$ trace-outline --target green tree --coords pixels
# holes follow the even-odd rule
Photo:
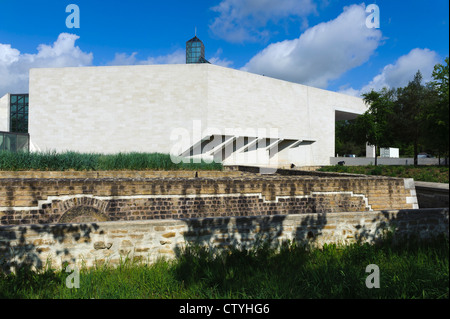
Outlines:
[[[423,120],[426,116],[426,111],[430,103],[430,92],[427,86],[422,84],[422,76],[419,70],[415,75],[413,80],[409,82],[407,86],[402,88],[397,88],[397,103],[395,103],[394,113],[395,115],[393,122],[396,128],[395,133],[397,139],[402,142],[413,144],[414,156],[414,165],[418,166],[418,159],[419,147],[421,140],[424,140],[426,136],[426,121]]]
[[[438,63],[434,68],[433,75],[433,79],[429,84],[431,92],[428,105],[424,115],[424,119],[426,123],[427,136],[427,142],[432,148],[437,150],[439,154],[444,154],[448,157],[449,149],[449,58],[447,57],[444,65]]]
[[[375,146],[376,151],[381,146],[387,146],[392,140],[391,127],[391,123],[389,120],[393,111],[395,91],[384,88],[379,92],[372,90],[371,92],[363,94],[363,100],[368,106],[368,110],[356,119],[353,124],[355,135],[355,139],[360,143],[367,143]],[[375,165],[377,165],[377,156],[375,156]]]
[[[342,156],[345,154],[355,154],[358,156],[364,156],[365,152],[365,147],[363,144],[355,142],[353,120],[339,120],[341,121],[336,121],[335,126],[335,153]]]

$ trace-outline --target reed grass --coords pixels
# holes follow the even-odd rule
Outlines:
[[[188,163],[174,163],[169,154],[153,153],[137,153],[139,152],[111,154],[91,153],[65,152],[61,153],[53,152],[35,152],[37,153],[0,151],[0,170],[7,171],[42,170],[43,171],[65,171],[69,170],[82,171],[125,170],[221,170],[223,166],[219,163],[207,163],[203,161],[195,164],[192,160]]]

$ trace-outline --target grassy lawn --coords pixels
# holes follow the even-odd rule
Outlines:
[[[0,151],[0,170],[9,171],[37,170],[48,171],[57,171],[74,170],[78,171],[89,170],[187,170],[222,170],[222,165],[217,163],[192,163],[174,163],[169,154],[151,153],[121,153],[108,155],[93,153],[83,153],[71,152],[59,153],[53,152],[37,153]]]
[[[417,181],[432,182],[445,183],[449,183],[449,167],[447,166],[391,166],[383,165],[375,166],[371,165],[367,166],[343,166],[337,165],[335,166],[329,166],[320,168],[319,171],[338,172],[358,174],[387,176],[405,178],[413,178]]]
[[[448,238],[441,238],[425,242],[410,241],[394,244],[390,239],[376,245],[362,244],[355,244],[344,246],[328,245],[320,249],[311,249],[288,242],[277,249],[265,247],[249,250],[227,250],[215,254],[204,248],[188,247],[176,260],[168,261],[161,260],[151,266],[127,260],[117,267],[102,266],[92,269],[81,269],[79,288],[68,288],[65,283],[70,273],[48,269],[38,272],[22,269],[16,274],[0,274],[0,298],[83,299],[95,298],[100,299],[174,299],[182,298],[205,299],[221,298],[232,299],[275,299],[310,298],[314,299],[331,298],[407,299],[449,299],[449,249]],[[380,288],[367,289],[366,278],[371,274],[365,272],[368,264],[376,264],[380,271]]]

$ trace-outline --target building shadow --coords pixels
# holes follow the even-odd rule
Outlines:
[[[186,247],[200,247],[206,249],[213,254],[224,249],[252,250],[264,247],[276,249],[289,242],[304,245],[314,245],[321,237],[323,228],[327,225],[327,213],[314,213],[305,215],[300,225],[296,225],[288,219],[288,215],[273,215],[221,217],[211,218],[183,219],[187,226],[187,231],[184,232],[184,243],[175,247],[175,254],[178,259],[186,251]]]
[[[213,252],[224,249],[252,249],[264,246],[276,248],[287,242],[291,242],[299,245],[321,247],[324,243],[349,244],[356,244],[367,243],[376,244],[387,239],[397,242],[404,242],[414,238],[420,240],[430,239],[439,234],[445,234],[448,238],[449,226],[448,207],[439,209],[424,209],[389,210],[381,211],[375,215],[363,212],[357,217],[362,221],[347,223],[331,221],[328,212],[321,212],[310,214],[304,214],[300,224],[289,221],[289,215],[255,216],[189,219],[184,219],[188,229],[184,234],[184,243],[175,248],[175,253],[178,258],[183,254],[185,246],[197,246],[206,248]]]
[[[301,222],[300,226],[296,227],[295,231],[294,242],[303,245],[313,245],[317,244],[319,239],[322,235],[322,231],[327,224],[327,213],[323,212],[322,213],[308,214]]]
[[[87,224],[26,225],[20,226],[0,226],[0,270],[7,275],[20,269],[27,268],[35,270],[39,270],[51,265],[51,259],[45,257],[50,249],[49,245],[60,244],[62,248],[55,251],[57,257],[61,257],[64,262],[75,263],[76,259],[71,253],[68,247],[64,247],[64,243],[71,243],[75,245],[78,243],[89,242],[91,239],[91,233],[97,230],[100,227],[95,223]]]
[[[396,211],[383,210],[376,217],[371,219],[369,225],[356,225],[355,240],[358,242],[368,242],[376,244],[385,240],[388,240],[393,243],[406,243],[417,240],[429,240],[442,235],[448,238],[449,230],[449,221],[448,208],[431,208],[429,209],[407,209]]]

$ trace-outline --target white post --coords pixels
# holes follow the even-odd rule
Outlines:
[[[375,158],[376,155],[375,150],[375,146],[373,145],[366,144],[366,158]]]

